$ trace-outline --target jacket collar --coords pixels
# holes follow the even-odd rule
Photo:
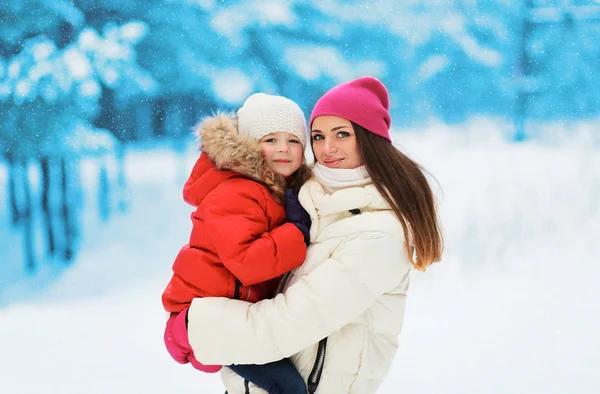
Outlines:
[[[319,182],[313,177],[303,186],[300,194],[304,201],[300,201],[307,211],[307,207],[314,211],[315,215],[325,216],[355,209],[366,210],[389,210],[390,206],[381,195],[374,184],[368,184],[364,186],[359,186],[340,189],[332,193],[327,193]]]
[[[191,174],[184,188],[184,200],[196,207],[206,195],[223,181],[233,176],[243,176],[263,184],[275,195],[282,195],[285,187],[285,179],[270,168],[263,157],[259,143],[254,139],[239,135],[237,128],[237,120],[234,115],[221,113],[203,120],[196,129],[195,133],[201,144],[202,153]]]

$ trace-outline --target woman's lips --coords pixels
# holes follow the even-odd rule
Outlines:
[[[331,167],[335,167],[344,159],[340,158],[334,158],[336,159],[331,158],[333,159],[328,159],[324,160],[325,165]]]
[[[279,160],[274,160],[274,162],[279,163],[281,163],[286,164],[291,162],[291,160],[285,160],[281,159]]]

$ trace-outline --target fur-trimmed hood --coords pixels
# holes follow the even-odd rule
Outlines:
[[[231,177],[231,173],[218,173],[220,179],[215,179],[216,174],[210,178],[214,182],[207,182],[207,172],[210,168],[218,170],[229,170],[258,182],[264,184],[278,201],[282,202],[286,184],[286,180],[269,166],[264,158],[258,141],[238,134],[236,115],[219,113],[214,116],[206,118],[197,126],[195,133],[201,144],[202,156],[206,155],[215,166],[201,165],[201,158],[194,169],[184,189],[184,200],[193,205],[198,205],[200,200],[207,194],[207,188],[212,189],[225,179]]]

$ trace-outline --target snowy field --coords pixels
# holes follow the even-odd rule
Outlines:
[[[504,143],[492,121],[479,119],[456,128],[434,126],[422,133],[396,133],[394,141],[435,175],[443,190],[440,201],[446,240],[445,260],[424,273],[414,272],[404,331],[401,336],[401,347],[391,373],[379,392],[386,394],[464,393],[589,394],[600,392],[600,292],[597,288],[600,266],[600,144],[590,145],[590,133],[580,133],[566,145],[530,143],[515,145]],[[190,208],[181,201],[181,186],[195,157],[195,147],[190,147],[183,158],[170,149],[157,147],[129,151],[126,158],[126,172],[133,204],[128,214],[115,216],[109,223],[100,223],[92,213],[87,214],[77,263],[58,276],[48,261],[40,279],[23,279],[19,232],[9,231],[5,207],[0,210],[0,271],[3,275],[0,310],[0,394],[155,394],[224,393],[217,375],[205,375],[171,361],[161,343],[164,318],[159,297],[169,277],[172,259],[188,237]],[[6,190],[6,169],[0,164],[0,190]],[[94,179],[94,165],[83,166],[86,179]],[[86,203],[93,207],[93,194],[89,185]],[[5,193],[0,193],[0,204],[6,204]]]

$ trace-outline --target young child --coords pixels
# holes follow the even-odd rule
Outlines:
[[[163,306],[171,315],[166,327],[164,338],[167,349],[176,361],[183,364],[189,362],[197,369],[207,372],[217,372],[222,367],[200,364],[191,352],[184,352],[176,343],[188,343],[187,332],[176,332],[177,321],[185,320],[187,327],[187,310],[193,299],[200,297],[226,297],[254,302],[274,296],[281,276],[304,263],[309,237],[310,219],[296,198],[299,188],[311,175],[304,158],[307,130],[304,114],[297,104],[287,98],[259,93],[249,97],[238,111],[236,116],[220,114],[205,120],[196,130],[202,144],[201,153],[184,187],[184,200],[197,208],[191,216],[193,226],[189,243],[182,248],[174,262],[173,275],[162,297]],[[306,385],[290,360],[284,360],[263,365],[230,365],[233,371],[270,393],[306,394]]]

